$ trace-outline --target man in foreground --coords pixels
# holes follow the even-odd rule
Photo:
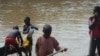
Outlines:
[[[35,52],[36,50],[36,56],[46,56],[53,53],[54,49],[57,51],[60,50],[59,44],[57,40],[53,37],[51,35],[52,29],[51,25],[47,24],[43,26],[43,32],[44,34],[38,38],[37,42],[36,43],[35,50],[36,48]]]

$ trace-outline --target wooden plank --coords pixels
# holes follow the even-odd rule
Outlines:
[[[67,51],[69,49],[67,48],[64,48],[60,49],[60,50],[48,55],[46,56],[52,56],[61,52]]]

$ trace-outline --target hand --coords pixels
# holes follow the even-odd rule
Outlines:
[[[23,40],[21,43],[21,46],[23,46]]]
[[[64,48],[60,51],[63,52],[68,50],[68,48]]]
[[[96,22],[95,21],[95,19],[93,17],[92,23]]]
[[[35,29],[38,30],[38,28]]]

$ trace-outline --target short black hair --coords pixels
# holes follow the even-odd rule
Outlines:
[[[30,17],[26,16],[28,17],[25,17],[24,22],[29,21],[30,21]]]
[[[50,33],[51,34],[52,29],[51,25],[47,24],[46,23],[43,27],[43,32],[46,33]]]
[[[95,13],[100,14],[100,6],[95,6],[93,11],[94,15]]]
[[[14,28],[12,29],[16,29],[19,30],[19,28],[17,25],[12,27]]]

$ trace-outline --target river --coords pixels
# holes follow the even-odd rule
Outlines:
[[[65,47],[68,48],[68,51],[63,53],[60,53],[54,56],[86,56],[88,54],[89,48],[89,43],[88,26],[88,18],[93,15],[93,10],[94,6],[99,5],[100,5],[100,0],[0,0],[0,37],[1,35],[0,40],[0,45],[3,46],[4,44],[4,40],[5,38],[12,29],[12,28],[14,25],[18,25],[20,27],[20,31],[22,31],[23,26],[24,22],[23,21],[26,16],[29,16],[31,19],[31,23],[37,27],[39,28],[39,30],[34,32],[33,37],[33,42],[34,42],[32,55],[35,56],[35,52],[34,50],[36,41],[38,37],[38,36],[42,35],[42,29],[44,24],[50,24],[52,27],[53,28],[52,35],[53,36],[57,39],[61,47]],[[8,55],[11,56],[18,56],[15,54],[13,55]]]

